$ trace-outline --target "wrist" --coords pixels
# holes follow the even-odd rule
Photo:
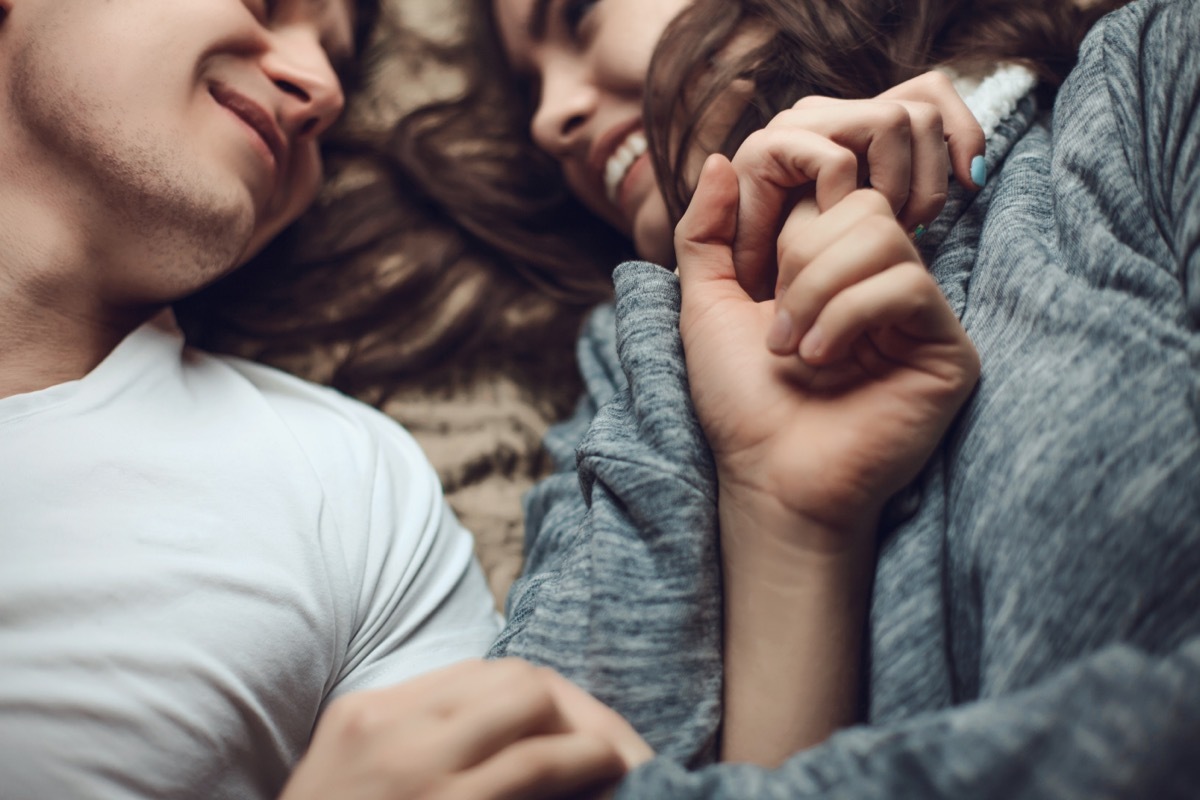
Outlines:
[[[781,603],[786,598],[841,597],[844,601],[866,596],[873,575],[877,516],[864,517],[855,525],[828,525],[791,509],[768,495],[721,490],[719,497],[722,566],[727,588],[737,587],[747,580],[757,586],[756,592],[775,596]]]
[[[742,484],[719,473],[718,511],[720,516],[722,547],[736,552],[750,551],[791,561],[810,561],[817,565],[833,559],[873,558],[875,536],[882,507],[862,505],[832,509],[805,509],[780,499],[777,494]]]

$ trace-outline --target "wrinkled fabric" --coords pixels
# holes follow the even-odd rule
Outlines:
[[[509,596],[510,622],[492,651],[554,666],[627,716],[660,755],[625,778],[619,798],[990,797],[1005,798],[1194,797],[1200,777],[1200,518],[1200,48],[1200,1],[1141,0],[1099,22],[1050,114],[1039,112],[1031,96],[988,139],[989,183],[977,195],[958,190],[921,243],[927,262],[980,352],[984,371],[977,390],[916,483],[894,498],[884,515],[867,642],[866,722],[792,758],[779,769],[711,764],[720,721],[721,605],[714,467],[690,403],[678,326],[679,288],[675,277],[651,264],[631,263],[616,270],[616,307],[595,312],[579,343],[588,392],[576,415],[546,441],[562,469],[528,497],[527,571]]]

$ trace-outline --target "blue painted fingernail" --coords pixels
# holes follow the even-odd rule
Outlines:
[[[970,169],[972,181],[979,187],[982,188],[986,185],[987,179],[987,166],[983,155],[978,155],[972,160]]]
[[[917,242],[925,235],[927,228],[922,224],[918,224],[914,230],[910,234],[910,241]]]

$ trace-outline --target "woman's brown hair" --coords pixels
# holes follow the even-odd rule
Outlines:
[[[645,117],[657,174],[672,217],[678,221],[691,195],[682,166],[709,107],[735,82],[752,87],[745,109],[727,130],[720,151],[731,156],[745,138],[801,98],[815,94],[846,99],[872,97],[935,66],[948,66],[968,75],[989,69],[999,62],[1019,62],[1036,73],[1042,102],[1048,102],[1074,64],[1081,41],[1095,20],[1128,0],[1102,0],[1083,7],[1072,0],[739,0],[695,0],[666,30],[652,60],[645,99]],[[752,46],[730,47],[734,40],[754,42]]]

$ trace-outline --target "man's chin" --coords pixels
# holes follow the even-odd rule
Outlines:
[[[252,232],[246,245],[237,259],[234,269],[240,268],[255,258],[276,238],[283,232],[291,221],[284,223],[276,223],[268,225],[262,225]]]

